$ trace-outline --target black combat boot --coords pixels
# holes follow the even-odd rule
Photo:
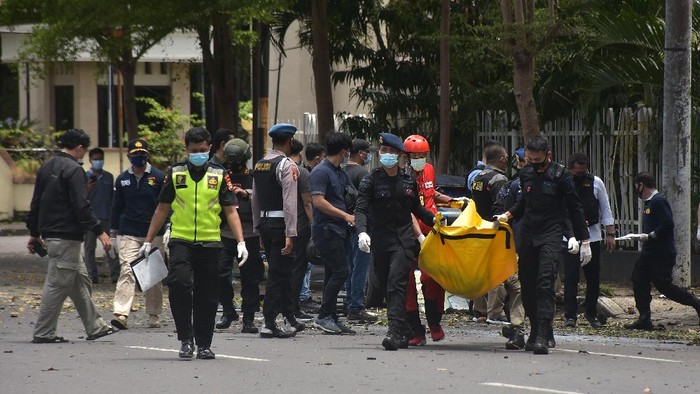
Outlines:
[[[242,327],[241,332],[244,333],[250,333],[254,334],[258,333],[258,329],[255,325],[253,316],[251,316],[244,314],[242,323]]]
[[[293,313],[289,313],[285,315],[285,318],[288,324],[297,332],[303,331],[305,329],[305,325],[302,323],[298,322],[294,314]]]
[[[527,341],[525,345],[525,350],[528,351],[533,351],[536,340],[538,329],[538,325],[536,320],[530,319],[530,333]]]
[[[533,353],[536,354],[549,354],[548,346],[549,338],[549,334],[551,329],[551,320],[541,319],[538,323],[538,330],[535,343],[534,342]]]
[[[650,318],[650,313],[640,313],[639,319],[632,323],[623,325],[625,329],[645,330],[650,331],[654,329],[653,323]]]
[[[524,331],[521,326],[510,326],[510,331],[507,336],[509,338],[505,345],[506,349],[511,350],[522,350],[525,346]]]
[[[265,317],[265,323],[260,332],[260,337],[265,338],[290,338],[296,336],[297,331],[285,331],[279,328],[277,325],[274,317]]]
[[[382,345],[386,350],[393,351],[398,350],[402,335],[401,336],[400,332],[403,328],[401,322],[391,321],[390,320],[386,337],[382,340]]]
[[[550,324],[548,326],[548,334],[547,332],[548,339],[547,344],[548,348],[555,348],[556,344],[556,343],[553,332],[553,328],[550,320]]]

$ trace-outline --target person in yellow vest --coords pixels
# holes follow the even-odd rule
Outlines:
[[[172,208],[170,239],[168,245],[170,256],[168,276],[165,281],[169,287],[169,299],[178,337],[181,342],[179,358],[192,359],[196,340],[198,359],[214,359],[215,355],[210,349],[213,335],[219,294],[219,254],[222,248],[220,229],[220,214],[222,210],[238,244],[237,245],[239,264],[243,264],[248,257],[239,216],[235,207],[237,201],[228,170],[209,161],[210,133],[202,127],[194,127],[185,134],[186,149],[190,160],[173,165],[167,174],[159,199],[159,203],[151,221],[147,236],[140,253],[148,257],[151,250],[151,243],[164,223]]]

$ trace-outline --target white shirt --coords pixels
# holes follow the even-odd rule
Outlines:
[[[594,197],[598,200],[599,206],[599,223],[589,226],[588,231],[589,229],[590,242],[602,241],[603,238],[601,228],[609,225],[614,225],[614,220],[608,198],[606,188],[602,180],[598,177],[594,175]]]

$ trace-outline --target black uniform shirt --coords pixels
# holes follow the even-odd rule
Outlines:
[[[356,225],[358,233],[367,232],[368,215],[373,215],[372,242],[372,251],[390,251],[397,250],[401,247],[410,249],[416,245],[412,224],[411,212],[428,226],[432,226],[434,214],[421,205],[418,194],[418,186],[416,180],[410,175],[401,170],[396,176],[390,177],[383,168],[377,168],[361,180],[355,214]]]
[[[563,218],[568,211],[576,238],[580,240],[590,239],[581,203],[575,189],[571,173],[558,163],[551,163],[544,172],[535,172],[531,166],[527,166],[520,171],[519,176],[522,187],[522,198],[509,210],[515,219],[522,219],[522,234],[524,242],[530,240],[535,247],[550,242],[560,242],[565,231]]]
[[[653,233],[647,242],[643,243],[642,249],[642,253],[647,254],[653,254],[667,256],[676,254],[674,234],[674,222],[671,207],[667,199],[662,195],[658,193],[654,193],[651,197],[644,201],[644,211],[642,219],[642,232],[649,234]]]

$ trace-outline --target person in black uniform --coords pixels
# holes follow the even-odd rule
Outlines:
[[[268,261],[268,275],[263,309],[264,325],[260,331],[260,336],[264,338],[288,338],[296,335],[296,330],[286,331],[277,326],[276,319],[279,314],[288,311],[294,304],[290,278],[292,274],[294,259],[293,249],[297,231],[298,168],[294,162],[287,157],[291,152],[292,139],[297,130],[295,126],[290,124],[276,124],[267,132],[272,139],[272,147],[264,157],[255,164],[253,175],[254,179],[253,190],[253,226],[259,231]],[[292,313],[288,315],[288,321],[293,326],[299,326]]]
[[[589,236],[580,200],[575,191],[571,173],[563,166],[552,161],[550,145],[546,137],[541,135],[528,140],[526,147],[526,156],[529,164],[519,172],[522,188],[522,198],[508,211],[495,217],[500,222],[522,218],[522,230],[519,251],[519,276],[522,286],[522,296],[526,314],[530,320],[531,330],[525,349],[534,350],[534,354],[548,354],[548,344],[552,331],[552,320],[554,316],[555,300],[554,286],[557,266],[561,255],[561,241],[564,231],[562,219],[567,213],[570,217],[575,236],[583,240],[580,248],[582,264],[590,261],[592,254],[589,243]],[[578,248],[577,240],[573,239]]]
[[[246,247],[249,252],[249,257],[245,264],[239,265],[241,284],[241,295],[242,301],[241,308],[243,316],[241,333],[259,333],[254,323],[254,314],[259,311],[260,297],[259,284],[264,276],[264,266],[260,254],[260,237],[253,232],[251,198],[252,194],[253,178],[248,169],[246,163],[252,156],[251,147],[241,139],[235,138],[226,142],[223,151],[225,165],[231,172],[230,178],[238,200],[237,208],[242,226]],[[228,226],[224,227],[222,222],[222,240],[225,245],[220,257],[221,267],[220,275],[221,287],[219,300],[225,310],[215,328],[224,329],[229,327],[234,316],[228,315],[227,311],[235,311],[235,306],[233,302],[234,292],[232,281],[234,259],[236,258],[234,244]]]
[[[411,329],[407,327],[405,309],[407,281],[411,264],[421,248],[416,240],[411,214],[429,226],[433,225],[434,215],[420,203],[417,181],[399,165],[399,155],[405,155],[403,143],[398,136],[388,133],[381,133],[379,139],[381,146],[379,152],[381,167],[374,170],[361,181],[356,208],[356,221],[359,249],[365,252],[372,252],[375,272],[382,288],[387,288],[387,312],[389,323],[387,336],[383,339],[382,344],[386,350],[396,350],[400,347],[404,348],[408,346],[406,335]],[[372,232],[373,242],[368,234],[368,221],[371,214],[373,225]]]
[[[694,307],[700,318],[700,299],[672,283],[672,274],[676,259],[676,251],[674,237],[674,223],[671,208],[666,198],[656,190],[656,180],[650,173],[642,172],[634,177],[634,186],[640,199],[644,201],[644,213],[642,219],[642,233],[637,237],[643,244],[641,255],[637,261],[632,276],[633,288],[636,307],[639,312],[639,318],[634,322],[623,326],[628,329],[653,330],[653,325],[651,319],[651,284],[653,283],[657,290],[668,298],[681,304]]]

